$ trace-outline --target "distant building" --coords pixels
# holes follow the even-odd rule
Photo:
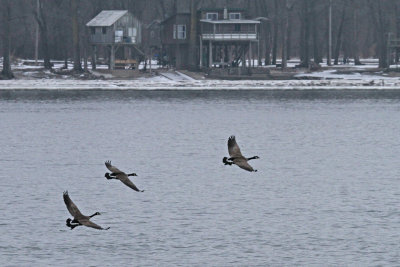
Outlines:
[[[187,58],[188,60],[190,33],[190,20],[191,16],[190,13],[177,13],[166,19],[161,23],[162,27],[161,29],[162,54],[165,64],[171,65],[177,68],[189,68]]]
[[[142,43],[145,44],[146,49],[146,53],[152,58],[155,57],[159,59],[161,51],[161,21],[159,20],[154,20],[149,24],[144,26],[143,29],[142,39]]]
[[[241,62],[244,66],[246,63],[246,54],[249,61],[253,58],[252,53],[252,44],[259,46],[259,27],[260,21],[247,19],[245,17],[244,9],[224,8],[220,9],[200,9],[200,27],[199,38],[200,48],[199,63],[200,67],[225,66],[235,66]]]
[[[90,39],[89,37],[90,42],[93,46],[93,52],[92,61],[96,62],[98,46],[106,47],[109,52],[109,65],[110,69],[114,69],[116,65],[128,63],[134,64],[137,60],[133,59],[134,55],[143,54],[139,48],[139,47],[142,42],[142,23],[130,13],[126,10],[104,10],[86,24],[89,29]],[[116,59],[116,50],[122,47],[123,48],[120,53],[121,59]]]
[[[259,29],[260,21],[247,19],[245,15],[244,9],[230,8],[204,8],[198,10],[196,14],[196,34],[197,52],[196,56],[198,60],[197,65],[201,68],[205,68],[229,66],[246,65],[246,59],[252,59],[253,46],[259,47]],[[178,68],[188,68],[189,49],[191,22],[191,15],[188,11],[175,14],[161,22],[162,31],[161,40],[164,53],[170,64]]]

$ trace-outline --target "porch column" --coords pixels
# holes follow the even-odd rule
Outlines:
[[[212,42],[210,39],[209,44],[209,68],[213,67],[212,66]]]
[[[113,45],[111,45],[111,49],[110,62],[110,69],[113,70],[115,69],[115,46]]]
[[[203,65],[202,62],[203,52],[202,41],[202,37],[200,34],[200,45],[199,43],[200,51],[200,56],[199,63],[201,69]]]
[[[249,67],[254,67],[254,62],[252,62],[252,51],[251,40],[249,43]]]
[[[97,46],[95,45],[93,45],[92,50],[92,69],[95,70],[96,70],[97,53]]]

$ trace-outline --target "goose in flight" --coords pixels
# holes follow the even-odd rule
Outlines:
[[[78,208],[73,202],[70,198],[68,194],[68,190],[63,193],[63,198],[67,208],[71,215],[74,217],[72,221],[69,217],[66,221],[66,225],[71,228],[71,230],[78,226],[83,225],[89,227],[90,227],[101,230],[107,230],[111,227],[104,228],[90,221],[90,217],[91,218],[101,213],[97,212],[90,216],[86,216],[82,214]]]
[[[139,190],[135,185],[128,177],[129,176],[137,176],[137,174],[135,173],[127,174],[121,171],[117,168],[111,164],[111,161],[106,161],[105,164],[107,168],[111,171],[111,175],[110,173],[105,173],[105,177],[108,179],[115,179],[119,180],[129,187],[136,191],[141,192],[145,191],[143,190]]]
[[[228,140],[228,150],[230,157],[231,158],[224,157],[222,162],[226,165],[230,165],[235,164],[239,167],[248,171],[252,172],[256,172],[258,170],[254,170],[252,166],[248,164],[248,161],[253,159],[257,159],[260,157],[256,156],[249,158],[247,158],[243,156],[237,143],[235,139],[235,136],[230,136]]]

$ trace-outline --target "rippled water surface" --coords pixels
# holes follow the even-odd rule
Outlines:
[[[4,91],[0,93],[0,167],[0,266],[295,266],[398,265],[400,261],[400,94],[392,91],[151,91]],[[84,214],[103,213],[92,220],[98,224],[112,227],[107,232],[80,226],[71,231],[64,224],[69,216],[61,195],[67,189],[72,199]],[[227,154],[226,140],[233,133],[236,137],[243,153],[248,156],[259,155],[260,159],[249,162],[259,171],[251,174],[235,166],[224,166],[221,161]],[[104,179],[105,160],[111,160],[120,169],[139,174],[133,180],[144,193],[136,193],[118,181]]]

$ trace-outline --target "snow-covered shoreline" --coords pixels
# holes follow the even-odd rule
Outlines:
[[[292,79],[284,80],[220,80],[208,79],[201,75],[197,75],[195,79],[181,72],[172,70],[165,70],[157,71],[158,75],[145,75],[141,77],[133,79],[119,79],[110,74],[99,73],[93,72],[93,75],[99,77],[99,79],[84,79],[84,77],[80,77],[58,74],[45,70],[41,66],[31,65],[24,65],[21,60],[17,64],[13,65],[17,78],[10,80],[0,80],[0,91],[9,90],[313,90],[317,89],[332,90],[353,90],[366,89],[379,90],[383,89],[388,90],[395,90],[400,89],[400,74],[394,72],[390,74],[375,69],[376,67],[376,62],[372,61],[365,65],[360,66],[350,65],[339,65],[331,68],[326,66],[321,70],[312,72],[305,70],[297,70]],[[61,69],[62,63],[58,61],[55,65],[55,69]],[[295,64],[296,60],[289,64]],[[107,66],[102,66],[103,69]]]
[[[324,89],[328,90],[337,89],[372,89],[376,90],[383,89],[400,89],[400,78],[370,79],[350,80],[346,79],[318,80],[241,80],[237,81],[215,80],[169,80],[159,76],[148,79],[124,80],[76,80],[58,79],[4,80],[0,81],[0,90],[96,90],[243,90],[247,89],[258,90],[303,90]]]

